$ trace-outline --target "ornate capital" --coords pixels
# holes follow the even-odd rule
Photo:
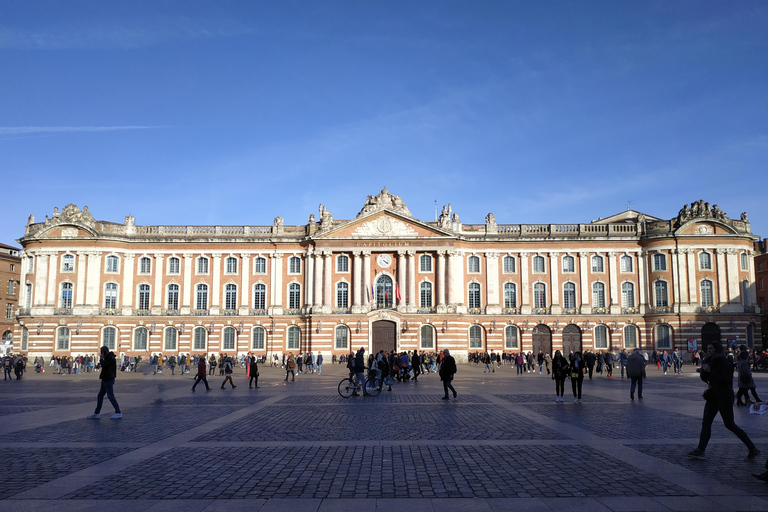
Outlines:
[[[720,255],[725,254],[727,253],[727,249],[722,248],[719,248],[715,249],[716,254]]]
[[[609,250],[608,255],[611,258],[615,258],[618,254],[618,252],[616,251],[610,251]]]
[[[485,255],[487,260],[497,260],[499,257],[499,253],[495,252],[487,252]]]
[[[212,256],[215,259],[220,259],[222,256],[222,254],[220,253],[213,253]]]
[[[528,258],[530,254],[531,253],[525,252],[521,252],[520,254],[519,252],[519,257],[522,258]]]
[[[580,258],[584,258],[589,256],[589,252],[584,251],[580,251],[579,250],[578,255]]]

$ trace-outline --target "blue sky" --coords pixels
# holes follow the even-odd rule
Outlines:
[[[754,234],[768,238],[765,194],[768,178],[768,2],[464,1],[91,1],[3,0],[0,6],[0,166],[5,200],[0,206],[0,242],[15,244],[30,212],[39,220],[69,203],[88,206],[96,219],[121,222],[128,213],[141,225],[266,225],[278,214],[289,224],[304,224],[323,202],[336,219],[353,219],[368,196],[384,187],[401,196],[415,217],[434,221],[435,205],[451,204],[464,223],[483,223],[488,211],[501,223],[587,222],[631,208],[662,218],[673,218],[683,204],[700,199],[716,204],[733,219],[748,211]]]

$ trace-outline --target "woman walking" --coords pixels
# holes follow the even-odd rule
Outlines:
[[[567,377],[569,370],[569,365],[567,359],[561,355],[560,350],[557,350],[553,359],[552,360],[552,378],[556,383],[556,402],[563,402],[564,387],[564,383]]]
[[[761,402],[756,392],[755,384],[750,367],[749,354],[745,347],[739,351],[737,364],[738,376],[738,391],[736,399],[736,406],[750,405],[749,392],[751,392],[755,402]],[[744,401],[741,400],[743,396]]]
[[[285,367],[286,369],[286,374],[285,381],[288,381],[288,374],[291,373],[291,381],[295,381],[295,373],[296,361],[294,356],[291,351],[288,356]]]
[[[585,367],[580,352],[576,351],[570,365],[569,370],[571,378],[572,388],[574,398],[574,402],[582,403],[582,389],[584,374],[584,369]]]
[[[231,385],[232,389],[236,388],[236,385],[234,385],[232,377],[233,373],[233,366],[232,362],[231,357],[225,357],[227,358],[223,361],[222,368],[224,372],[225,378],[221,385],[221,389],[224,389],[227,381],[229,381]]]
[[[747,458],[751,460],[757,457],[760,452],[745,432],[735,424],[733,409],[734,396],[733,389],[733,364],[725,357],[723,347],[720,342],[715,341],[708,344],[707,353],[699,370],[700,378],[709,385],[703,396],[706,400],[703,416],[702,425],[698,447],[687,454],[693,458],[703,458],[711,435],[711,427],[715,417],[719,412],[726,428],[735,434],[749,449]]]

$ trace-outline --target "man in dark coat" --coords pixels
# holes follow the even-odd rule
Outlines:
[[[595,354],[589,349],[584,355],[585,364],[587,365],[589,379],[592,379],[593,375],[594,368],[597,358]]]
[[[646,362],[644,357],[638,348],[635,348],[627,360],[627,376],[631,379],[630,398],[634,401],[634,393],[637,385],[638,396],[641,400],[643,397],[643,379],[645,376],[645,370]]]
[[[108,346],[102,346],[100,350],[101,354],[101,369],[100,373],[101,387],[97,397],[97,405],[94,413],[86,417],[89,419],[99,419],[105,393],[116,412],[110,418],[112,419],[119,419],[123,418],[119,405],[114,395],[113,388],[116,378],[117,368],[115,354],[109,350]]]
[[[257,359],[255,355],[250,358],[249,369],[249,389],[258,388],[258,378],[259,374],[258,370]]]
[[[457,393],[452,384],[453,377],[457,370],[455,359],[450,354],[448,348],[443,351],[444,355],[443,360],[439,372],[440,377],[443,383],[444,391],[445,392],[443,400],[449,400],[449,389],[452,391],[454,399],[457,397]]]

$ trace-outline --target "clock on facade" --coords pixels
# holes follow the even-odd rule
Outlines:
[[[392,261],[390,256],[387,254],[382,254],[378,256],[377,260],[378,264],[381,268],[385,268],[389,267]]]

